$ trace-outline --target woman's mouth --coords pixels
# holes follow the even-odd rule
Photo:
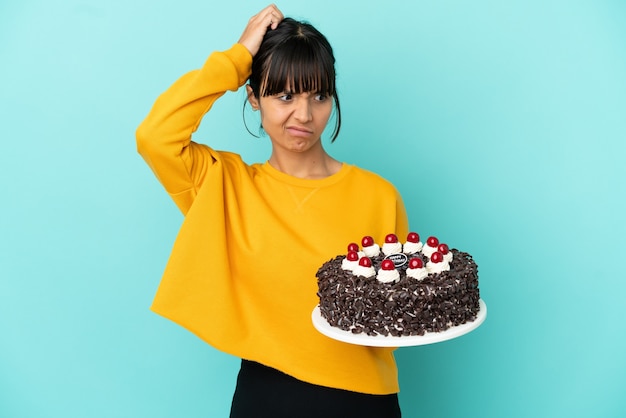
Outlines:
[[[289,134],[295,137],[309,137],[314,133],[311,130],[303,127],[297,126],[289,126],[285,129]]]

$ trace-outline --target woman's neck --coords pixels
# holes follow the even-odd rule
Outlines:
[[[268,162],[275,169],[291,176],[304,179],[319,179],[328,177],[338,172],[342,168],[342,163],[334,159],[324,151],[310,155],[310,153],[280,153],[273,150]]]

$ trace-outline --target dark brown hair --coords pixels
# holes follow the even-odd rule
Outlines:
[[[252,92],[256,98],[279,94],[289,88],[290,93],[314,92],[318,94],[323,94],[334,99],[336,110],[336,123],[331,142],[337,138],[341,124],[341,117],[340,106],[336,88],[335,60],[331,46],[324,35],[307,22],[302,22],[286,17],[275,30],[268,30],[257,53],[253,58],[251,74],[249,81]]]

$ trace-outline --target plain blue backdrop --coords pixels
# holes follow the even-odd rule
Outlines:
[[[339,159],[376,171],[396,184],[405,198],[412,228],[423,235],[434,234],[474,256],[480,267],[481,294],[489,308],[489,317],[479,329],[452,342],[398,349],[402,405],[405,417],[626,417],[626,302],[626,275],[623,268],[626,202],[626,2],[617,0],[423,1],[290,0],[278,5],[288,15],[309,20],[327,35],[335,49],[344,120],[339,140],[326,148]],[[239,362],[148,310],[182,217],[135,150],[134,131],[159,93],[184,72],[200,66],[211,51],[226,49],[237,40],[249,17],[266,5],[258,1],[1,0],[0,5],[0,191],[0,418],[226,417]],[[268,140],[249,137],[242,123],[242,90],[223,97],[205,120],[195,139],[242,154],[246,162],[263,161],[269,156]]]

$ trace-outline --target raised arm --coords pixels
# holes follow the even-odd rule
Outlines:
[[[264,35],[268,28],[275,28],[282,18],[280,11],[272,4],[250,19],[238,43],[228,50],[211,54],[201,69],[192,71],[181,77],[157,99],[148,115],[136,130],[137,149],[184,214],[191,204],[203,180],[208,168],[213,162],[209,149],[206,145],[197,144],[191,140],[205,113],[209,111],[215,101],[227,91],[235,91],[246,82],[250,74],[252,57],[257,51]]]
[[[202,182],[206,170],[212,161],[206,146],[191,142],[192,134],[198,127],[204,115],[212,106],[214,102],[228,90],[236,91],[249,77],[251,62],[251,56],[248,50],[240,44],[236,44],[226,52],[216,52],[211,54],[202,68],[188,73],[180,78],[157,99],[148,115],[136,131],[137,149],[160,181],[182,210],[186,212],[176,198],[179,194],[188,194],[191,199],[195,196],[195,192]]]

